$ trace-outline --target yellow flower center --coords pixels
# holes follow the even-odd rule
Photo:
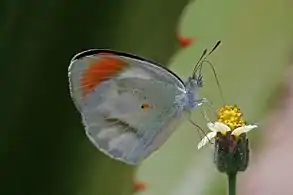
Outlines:
[[[230,127],[231,130],[233,130],[237,128],[245,125],[245,121],[244,121],[242,112],[240,110],[237,106],[237,105],[232,106],[226,105],[222,107],[221,107],[219,111],[218,112],[218,117],[217,121],[225,124]]]

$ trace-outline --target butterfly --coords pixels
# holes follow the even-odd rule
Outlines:
[[[101,151],[110,157],[130,165],[138,165],[151,154],[164,144],[177,127],[184,115],[205,102],[206,98],[198,99],[198,89],[203,86],[203,78],[201,72],[203,63],[207,56],[213,52],[221,42],[219,40],[214,48],[207,55],[207,50],[205,50],[195,66],[191,76],[184,82],[173,72],[157,63],[139,56],[118,51],[103,49],[92,49],[79,53],[72,58],[68,71],[70,94],[76,108],[80,113],[87,137]]]

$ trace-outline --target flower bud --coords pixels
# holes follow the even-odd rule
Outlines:
[[[245,171],[248,165],[249,161],[249,143],[245,133],[244,133],[239,136],[237,136],[231,135],[231,132],[229,132],[225,135],[224,135],[219,132],[218,132],[215,138],[214,163],[215,162],[217,168],[220,172],[229,173],[235,173],[239,171]]]

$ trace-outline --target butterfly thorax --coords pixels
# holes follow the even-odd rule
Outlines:
[[[198,90],[201,86],[202,88],[202,77],[189,77],[187,81],[185,82],[186,90],[186,97],[184,107],[187,111],[188,110],[192,109],[196,107],[200,104],[202,103],[202,101],[198,96]]]

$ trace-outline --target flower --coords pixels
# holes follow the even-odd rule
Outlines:
[[[227,173],[228,175],[235,174],[239,171],[245,171],[248,165],[249,161],[249,143],[247,138],[245,134],[258,126],[256,125],[247,125],[243,118],[243,115],[239,108],[236,105],[232,106],[226,105],[221,107],[218,113],[217,121],[213,123],[209,122],[207,125],[212,132],[208,133],[198,144],[198,148],[200,148],[206,144],[212,139],[215,138],[214,158],[214,162],[218,170],[223,173]]]
[[[198,144],[198,149],[200,149],[201,148],[218,135],[220,135],[228,138],[232,140],[237,141],[237,140],[241,134],[244,134],[250,131],[255,128],[257,128],[257,125],[246,125],[246,124],[243,118],[243,114],[237,106],[237,105],[232,106],[226,105],[222,107],[221,107],[219,111],[218,112],[218,116],[217,121],[213,123],[211,122],[208,123],[207,126],[212,132],[208,133]]]

